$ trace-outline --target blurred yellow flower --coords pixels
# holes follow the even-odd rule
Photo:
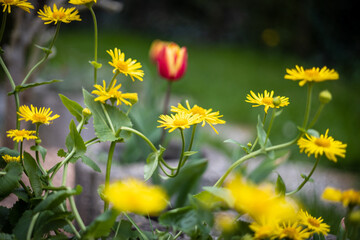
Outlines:
[[[278,222],[266,222],[262,221],[260,222],[253,222],[249,225],[250,229],[254,232],[254,239],[258,240],[267,239],[271,239],[272,236],[276,234],[278,224],[276,223]]]
[[[179,128],[183,130],[186,128],[190,128],[190,126],[199,123],[199,116],[184,112],[180,112],[173,115],[174,114],[168,115],[160,115],[160,117],[158,118],[162,119],[157,121],[162,124],[157,128],[163,127],[166,129],[170,128],[169,133],[170,133],[176,129]]]
[[[215,227],[220,231],[224,233],[230,233],[236,230],[237,226],[237,216],[229,212],[220,212],[215,214]]]
[[[213,125],[220,124],[225,124],[224,120],[218,119],[223,116],[218,114],[220,113],[218,112],[212,112],[212,109],[205,109],[196,105],[192,106],[191,108],[187,99],[186,102],[186,107],[188,108],[183,107],[179,102],[178,107],[173,106],[171,107],[171,111],[176,113],[183,112],[199,116],[199,122],[202,122],[202,126],[206,126],[205,125],[207,122],[218,135],[218,133],[216,129],[215,129]]]
[[[10,162],[20,162],[20,156],[14,157],[16,156],[12,156],[5,154],[7,155],[2,156],[5,162],[9,163]]]
[[[30,13],[30,9],[34,9],[34,6],[30,3],[26,1],[28,0],[0,0],[1,5],[2,3],[3,8],[3,12],[5,12],[7,8],[8,13],[11,13],[11,6],[16,6],[20,8],[29,13]]]
[[[310,233],[305,229],[303,229],[303,227],[298,225],[296,222],[294,223],[287,222],[289,223],[284,223],[280,224],[276,234],[274,237],[274,238],[279,239],[283,239],[300,240],[304,240],[310,237]]]
[[[306,138],[303,137],[299,139],[297,143],[300,149],[300,152],[304,152],[309,156],[313,153],[317,159],[319,155],[321,156],[324,154],[330,160],[334,162],[338,162],[337,161],[336,155],[340,157],[345,158],[345,156],[347,144],[343,144],[342,142],[336,140],[335,141],[333,137],[327,135],[329,130],[328,128],[325,133],[325,135],[321,134],[319,138],[306,134]]]
[[[360,191],[356,191],[352,189],[350,189],[343,191],[330,187],[326,187],[324,191],[323,190],[322,198],[325,200],[333,201],[337,202],[341,202],[345,207],[350,206],[354,206],[359,205],[360,207]]]
[[[59,22],[69,23],[72,21],[81,21],[80,16],[79,14],[78,16],[78,11],[75,7],[66,9],[63,7],[57,8],[56,4],[53,4],[53,9],[51,9],[51,7],[46,5],[44,6],[44,10],[39,10],[38,13],[39,17],[44,21],[45,21],[45,24],[49,24],[53,22],[56,24]]]
[[[98,97],[94,99],[103,103],[104,103],[109,99],[112,101],[117,101],[117,105],[121,105],[123,101],[126,105],[132,106],[131,105],[133,104],[129,101],[136,102],[138,101],[138,97],[137,93],[122,93],[121,91],[117,91],[121,88],[121,84],[115,86],[116,84],[116,80],[114,80],[113,84],[107,89],[105,80],[103,80],[103,86],[95,84],[94,87],[98,90],[93,90],[92,93],[98,95]]]
[[[7,137],[13,138],[13,142],[14,141],[20,142],[19,141],[23,142],[24,139],[28,140],[33,139],[37,139],[37,137],[33,134],[37,133],[35,131],[31,131],[23,129],[23,130],[14,129],[12,130],[8,130],[7,133]]]
[[[146,184],[146,183],[136,179],[126,179],[128,180],[118,181],[111,184],[109,186],[104,192],[105,199],[109,201],[117,211],[124,212],[129,212],[144,215],[156,215],[166,208],[168,201],[168,197],[164,190],[158,186],[151,186]]]
[[[323,192],[322,194],[322,198],[325,200],[340,202],[341,200],[342,192],[340,190],[330,187],[326,187]]]
[[[50,108],[40,107],[38,110],[38,108],[31,105],[31,110],[28,106],[24,105],[20,106],[19,110],[18,115],[22,117],[23,118],[19,118],[19,120],[32,121],[33,124],[43,124],[47,125],[51,124],[53,120],[59,118],[57,117],[61,117],[57,114],[50,116],[52,112]]]
[[[96,3],[97,0],[69,0],[69,3],[75,5],[85,5],[91,3]]]
[[[278,108],[283,107],[289,105],[289,98],[287,97],[281,97],[279,96],[275,98],[277,98],[279,102],[275,104],[274,103],[274,99],[275,99],[274,95],[274,91],[269,92],[265,89],[264,94],[258,93],[258,95],[257,95],[252,91],[249,92],[251,93],[247,95],[247,100],[245,100],[246,102],[254,104],[252,107],[265,106],[264,110],[266,114],[268,110],[270,108]]]
[[[318,68],[312,67],[314,68],[303,70],[305,69],[301,66],[300,68],[297,64],[295,69],[286,69],[287,74],[283,77],[286,79],[292,80],[296,81],[299,80],[299,86],[303,86],[308,82],[320,82],[328,80],[335,80],[339,79],[339,74],[333,69],[329,69],[325,66],[321,69],[317,67]]]
[[[299,215],[300,224],[304,225],[311,233],[315,233],[325,235],[330,231],[330,226],[325,223],[323,223],[323,221],[322,217],[316,218],[312,216],[306,211],[300,210]]]
[[[133,60],[130,58],[125,61],[125,54],[119,49],[115,48],[113,52],[113,50],[107,50],[107,53],[111,56],[112,60],[112,61],[108,62],[110,65],[114,67],[113,74],[117,71],[124,74],[125,76],[129,75],[131,77],[132,81],[136,81],[133,79],[136,78],[141,81],[143,81],[144,72],[140,68],[142,67],[141,63],[137,62],[137,60]]]

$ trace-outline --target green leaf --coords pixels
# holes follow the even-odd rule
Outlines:
[[[132,123],[125,113],[116,107],[115,106],[111,106],[107,104],[103,104],[99,102],[94,100],[96,98],[84,89],[83,92],[85,105],[89,108],[93,115],[93,122],[96,136],[103,142],[110,141],[119,141],[125,138],[130,136],[130,133],[126,131],[120,132],[120,136],[117,136],[122,126],[132,127]]]
[[[82,162],[91,168],[95,171],[101,173],[101,170],[97,164],[90,158],[84,155],[82,156],[81,157]]]
[[[13,162],[9,162],[3,171],[7,173],[4,175],[0,175],[0,200],[1,200],[8,196],[13,190],[19,186],[19,181],[21,178],[23,170],[20,164],[21,163]]]
[[[90,64],[96,69],[100,69],[102,66],[102,64],[95,61],[89,61]]]
[[[15,226],[21,217],[24,212],[30,208],[30,204],[21,200],[19,200],[13,205],[10,211],[9,219],[9,223],[13,226]]]
[[[275,117],[277,117],[281,115],[283,111],[283,109],[279,109],[281,110],[277,110],[275,114]]]
[[[275,192],[280,195],[283,196],[285,196],[286,190],[286,186],[281,176],[278,173],[278,175],[275,188]]]
[[[321,137],[320,136],[319,132],[317,130],[313,129],[308,129],[307,131],[307,135],[308,134],[317,138]]]
[[[41,156],[42,156],[43,162],[45,162],[45,158],[47,153],[47,149],[46,149],[43,147],[39,145],[35,146],[37,145],[33,146],[31,146],[30,150],[31,148],[31,150],[40,152]]]
[[[24,151],[23,163],[24,161],[24,166],[25,170],[28,175],[30,182],[32,188],[34,192],[36,197],[37,197],[41,196],[42,192],[42,185],[40,177],[42,175],[35,160],[34,159],[29,153],[25,152]]]
[[[188,157],[193,155],[199,152],[197,151],[185,151],[184,153],[184,157]]]
[[[155,152],[150,153],[147,158],[146,160],[146,164],[144,167],[144,177],[145,181],[149,180],[155,171],[158,165],[159,159],[162,158],[163,152],[164,154],[165,148],[161,146],[160,145],[160,149]]]
[[[71,100],[63,95],[61,94],[59,94],[60,97],[62,102],[64,105],[68,110],[77,120],[79,123],[82,119],[82,115],[83,107],[75,101]]]
[[[33,216],[33,212],[32,210],[28,210],[26,211],[25,211],[17,223],[14,229],[13,228],[13,232],[18,240],[25,240],[27,235],[28,229]]]
[[[1,215],[0,222],[0,231],[2,232],[7,230],[8,228],[9,230],[9,226],[7,226],[9,223],[8,219],[10,211],[11,210],[5,207],[1,206],[0,207],[0,217]]]
[[[257,133],[259,141],[260,146],[263,148],[271,146],[270,138],[266,140],[267,134],[264,128],[262,121],[260,117],[260,115],[258,115],[258,123],[256,127],[257,129]],[[266,147],[265,144],[265,140],[266,142]]]
[[[64,157],[62,158],[66,157],[67,154],[64,149],[59,149],[57,153],[57,155],[60,157]]]
[[[69,217],[72,214],[69,212],[55,212],[48,210],[41,212],[36,222],[36,224],[34,228],[33,237],[35,239],[42,239],[42,236],[50,232],[61,228],[68,224],[68,223],[65,219]]]
[[[87,149],[83,140],[81,136],[77,130],[75,123],[72,119],[69,126],[70,132],[66,139],[66,147],[67,147],[69,152],[70,152],[74,149],[75,149],[75,153],[73,156],[73,158],[78,158],[85,154],[86,150]]]
[[[5,240],[16,240],[15,235],[6,234],[4,233],[0,233],[0,239]]]
[[[104,237],[108,236],[115,221],[117,216],[118,216],[118,212],[114,210],[108,210],[102,214],[95,219],[86,229],[83,235],[83,239],[95,239],[100,237]]]
[[[57,82],[62,82],[62,80],[52,80],[48,81],[41,82],[27,83],[29,84],[20,85],[16,86],[15,90],[11,92],[8,93],[8,95],[11,95],[15,93],[16,92],[20,92],[26,90],[26,89],[35,87],[43,85],[51,84]]]
[[[210,193],[214,196],[221,200],[227,204],[227,206],[232,207],[234,206],[234,200],[229,191],[229,190],[223,188],[213,187],[204,187],[204,190]]]
[[[47,210],[51,210],[58,206],[60,204],[65,201],[65,199],[73,195],[79,195],[82,191],[82,187],[79,185],[77,185],[75,189],[65,190],[58,191],[54,193],[51,194],[37,205],[34,209],[34,213],[35,213]]]

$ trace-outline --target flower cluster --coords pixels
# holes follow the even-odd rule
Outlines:
[[[360,206],[360,191],[355,191],[357,190],[350,189],[343,191],[340,190],[335,188],[329,187],[328,187],[323,191],[322,198],[325,200],[337,202],[341,202],[345,207],[351,206],[352,207],[356,206]]]

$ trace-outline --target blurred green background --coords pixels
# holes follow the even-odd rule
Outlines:
[[[110,60],[106,50],[118,47],[129,57],[136,59],[142,63],[145,73],[144,81],[151,81],[153,86],[137,82],[132,85],[139,88],[154,88],[154,92],[166,90],[166,82],[157,76],[156,67],[149,62],[148,53],[151,42],[155,39],[177,42],[180,46],[186,46],[189,54],[188,69],[183,79],[173,85],[173,92],[183,99],[190,98],[194,104],[220,111],[228,123],[243,125],[255,129],[258,114],[263,114],[263,108],[253,108],[244,100],[250,91],[259,92],[274,90],[276,95],[287,96],[291,101],[274,125],[272,140],[276,143],[291,139],[295,134],[297,125],[302,124],[306,98],[306,87],[299,87],[297,82],[284,79],[285,70],[300,65],[306,68],[326,66],[339,72],[340,77],[339,81],[329,81],[315,85],[314,96],[313,115],[318,106],[317,95],[321,90],[328,89],[333,95],[333,100],[325,108],[322,115],[314,128],[323,133],[329,128],[331,137],[348,144],[346,159],[341,159],[338,164],[322,161],[323,164],[356,172],[360,170],[360,150],[358,143],[360,132],[356,127],[360,121],[359,75],[359,34],[355,31],[358,21],[354,21],[356,13],[350,4],[325,1],[256,1],[258,2],[229,0],[223,1],[165,1],[124,0],[119,2],[123,4],[121,13],[114,13],[95,8],[99,22],[99,61],[104,65],[98,78],[109,80],[111,76],[111,67],[106,63]],[[68,91],[84,86],[91,90],[92,80],[92,72],[88,60],[93,59],[93,36],[91,16],[85,11],[81,11],[82,22],[62,26],[62,30],[56,44],[57,56],[43,72],[43,78],[60,78],[66,81],[58,87]],[[294,152],[291,158],[307,161],[307,157]],[[164,97],[160,93],[159,102]]]

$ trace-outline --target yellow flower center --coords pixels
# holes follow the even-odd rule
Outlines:
[[[320,147],[324,147],[326,148],[330,146],[330,141],[328,139],[324,138],[318,138],[315,140],[315,144]]]
[[[319,76],[319,72],[317,71],[312,70],[314,69],[307,69],[306,71],[305,69],[305,74],[309,79],[313,79],[318,77]]]
[[[23,136],[27,135],[27,132],[22,130],[20,130],[16,132],[16,136]]]
[[[45,115],[41,114],[35,113],[32,118],[34,122],[38,122],[45,123],[47,121],[47,117]]]
[[[173,124],[176,126],[183,126],[187,124],[188,124],[188,120],[186,119],[177,119],[175,120],[174,120]]]
[[[57,12],[53,12],[53,18],[56,19],[63,19],[65,17],[65,13],[60,11],[55,11]]]
[[[203,115],[207,114],[206,113],[205,109],[202,108],[198,106],[194,106],[191,110],[191,113],[196,114]]]
[[[314,218],[308,218],[308,220],[307,220],[309,224],[315,227],[320,227],[320,224],[318,220]]]
[[[269,105],[273,104],[273,98],[271,97],[264,97],[262,100],[263,103],[267,105]]]
[[[117,69],[121,72],[127,72],[128,70],[128,66],[125,62],[121,61],[117,61],[116,65]]]
[[[286,228],[283,230],[283,234],[290,239],[296,239],[297,233],[296,229],[292,228]]]

